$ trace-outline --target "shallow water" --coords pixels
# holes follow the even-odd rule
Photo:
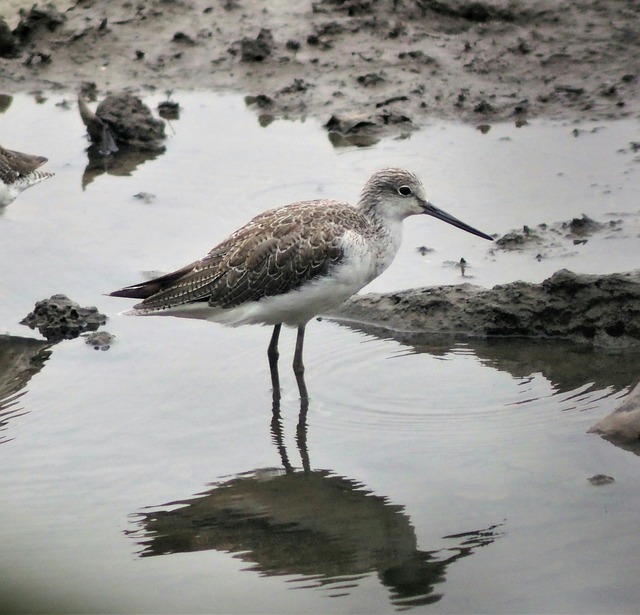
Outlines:
[[[134,319],[117,316],[130,302],[102,294],[143,278],[143,271],[173,269],[195,259],[259,211],[301,198],[334,197],[355,201],[363,181],[380,166],[403,165],[422,176],[434,203],[489,234],[587,215],[600,220],[612,212],[628,221],[622,238],[603,235],[536,261],[532,254],[491,253],[488,243],[426,218],[406,221],[404,246],[391,268],[369,287],[378,291],[464,281],[452,263],[463,257],[470,263],[469,281],[487,286],[522,279],[538,282],[563,266],[584,273],[635,269],[640,244],[638,161],[628,142],[640,140],[638,123],[498,125],[484,135],[472,127],[436,123],[404,140],[389,140],[367,149],[333,149],[318,122],[276,122],[263,129],[238,97],[175,93],[184,111],[169,127],[166,154],[142,162],[128,175],[85,173],[87,145],[77,111],[60,106],[62,96],[18,96],[0,117],[3,146],[48,156],[56,177],[31,189],[0,212],[0,329],[0,398],[1,518],[0,593],[3,610],[97,612],[391,612],[404,607],[427,612],[636,612],[640,497],[639,457],[585,431],[614,408],[638,377],[638,360],[554,343],[429,340],[411,347],[385,336],[325,321],[309,324],[305,353],[310,404],[302,413],[290,364],[295,334],[282,332],[280,421],[272,421],[273,399],[265,353],[270,331],[255,326],[236,329],[175,319]],[[18,323],[38,300],[60,292],[106,313],[116,342],[108,352],[95,352],[80,339],[49,346],[18,338],[39,337]],[[611,475],[616,482],[596,488],[587,479],[597,474]],[[139,192],[153,193],[150,203],[133,197]],[[415,248],[425,245],[435,250],[423,256]]]

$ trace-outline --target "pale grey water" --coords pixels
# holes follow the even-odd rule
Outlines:
[[[299,403],[292,371],[293,331],[281,336],[282,446],[279,453],[271,429],[272,396],[265,352],[270,330],[259,328],[228,329],[208,323],[118,316],[131,303],[102,294],[142,278],[146,270],[168,271],[195,259],[259,211],[298,199],[324,196],[355,200],[364,180],[379,166],[404,165],[421,175],[435,204],[488,233],[586,215],[599,219],[609,212],[640,214],[639,164],[628,144],[640,140],[637,121],[580,125],[577,139],[570,124],[499,125],[484,135],[472,127],[436,123],[404,140],[388,140],[368,149],[334,150],[317,122],[276,122],[263,129],[238,97],[176,93],[184,112],[168,129],[167,153],[138,166],[130,176],[99,175],[82,190],[86,141],[76,109],[61,109],[59,94],[38,105],[31,96],[18,96],[0,119],[3,146],[48,156],[57,177],[29,190],[0,212],[0,334],[37,338],[18,322],[38,300],[60,291],[84,305],[96,305],[111,317],[106,327],[118,340],[108,352],[95,352],[80,339],[60,343],[34,360],[31,380],[16,382],[19,397],[2,412],[0,430],[0,595],[2,610],[100,612],[255,612],[294,613],[391,612],[415,600],[417,612],[638,612],[640,458],[585,431],[615,406],[640,374],[637,357],[618,358],[551,343],[547,346],[520,341],[458,343],[410,347],[326,321],[309,325],[305,352],[310,403],[305,425],[310,472],[284,475],[281,452],[298,471],[303,463],[296,441]],[[465,256],[474,282],[487,286],[519,279],[540,281],[561,267],[592,273],[636,269],[640,238],[632,223],[627,239],[595,238],[572,254],[536,261],[529,255],[489,255],[486,242],[426,218],[407,221],[404,245],[393,266],[369,287],[373,291],[461,281],[458,269],[442,264]],[[595,488],[586,480],[597,473],[613,476],[616,483]],[[150,204],[132,197],[141,191],[157,195]],[[436,249],[424,257],[415,252],[423,244]]]

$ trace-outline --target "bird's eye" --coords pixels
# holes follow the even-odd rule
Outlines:
[[[413,193],[411,188],[407,186],[402,186],[398,188],[398,193],[403,196],[411,196]]]

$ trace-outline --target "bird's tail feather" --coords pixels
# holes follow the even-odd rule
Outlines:
[[[180,278],[193,269],[194,262],[178,270],[150,280],[136,284],[108,293],[109,296],[139,299],[146,299],[159,292]]]

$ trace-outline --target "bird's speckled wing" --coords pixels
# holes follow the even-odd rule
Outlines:
[[[32,155],[6,149],[0,147],[0,179],[7,184],[11,184],[15,182],[20,178],[28,175],[47,161],[47,157]]]
[[[326,275],[344,256],[341,240],[344,229],[356,230],[367,223],[358,212],[346,204],[334,201],[321,200],[302,202],[260,214],[213,249],[203,259],[165,276],[111,293],[116,296],[144,298],[134,309],[153,311],[196,302],[207,302],[211,307],[232,308],[247,302],[286,293],[319,276]]]

